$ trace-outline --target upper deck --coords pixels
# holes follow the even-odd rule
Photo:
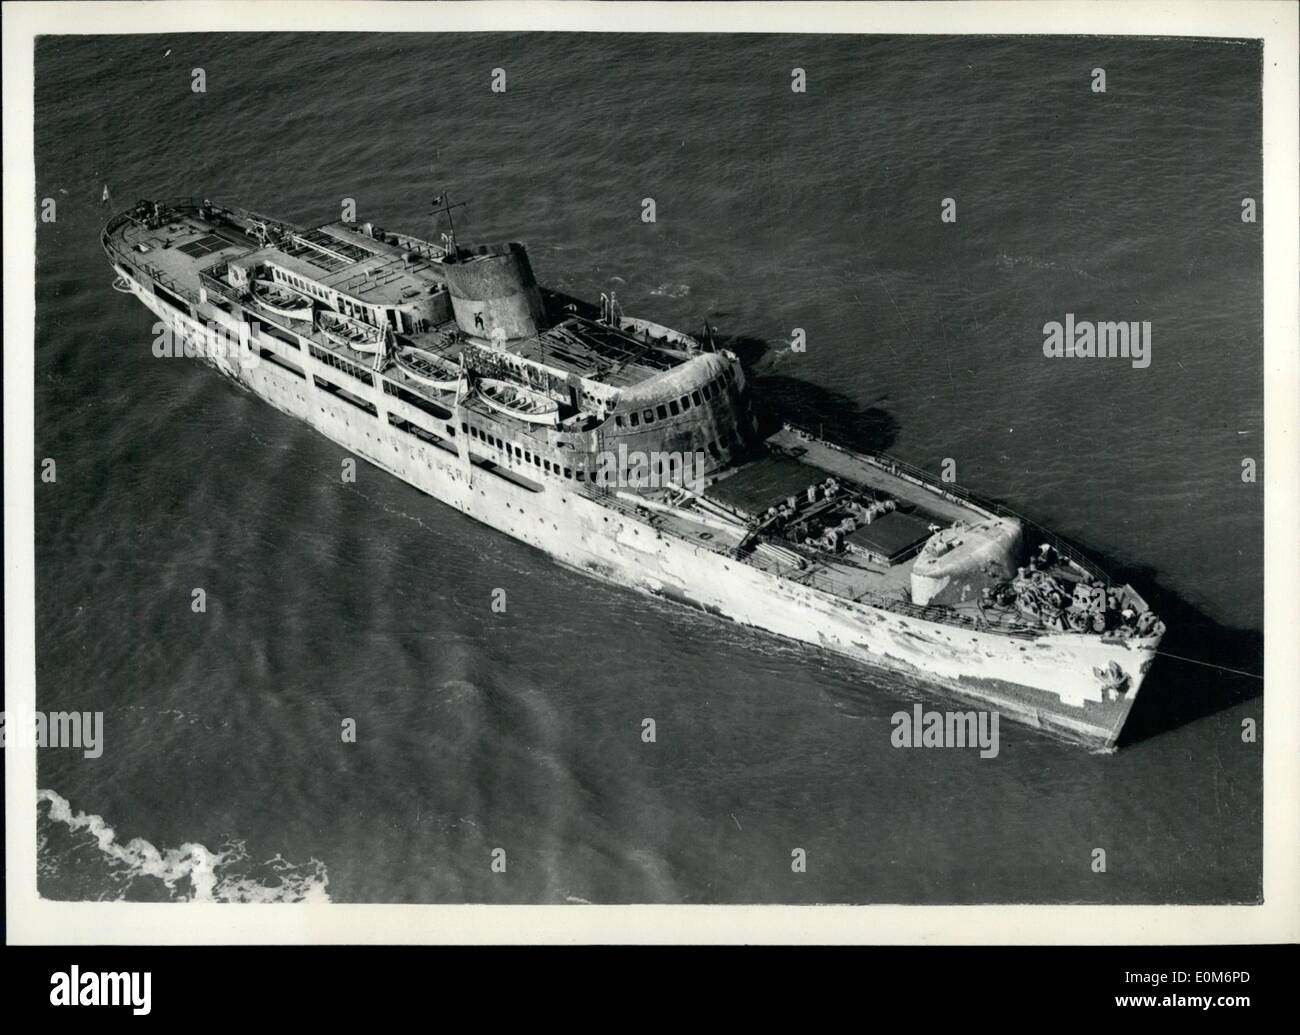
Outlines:
[[[187,297],[196,296],[203,274],[222,276],[232,262],[254,273],[265,270],[289,286],[369,323],[390,326],[404,342],[453,360],[466,344],[521,361],[518,365],[550,372],[561,379],[575,378],[611,389],[630,388],[683,363],[700,350],[697,340],[645,320],[601,320],[594,305],[541,289],[546,321],[533,332],[513,339],[489,333],[487,326],[462,327],[448,302],[448,253],[438,245],[371,226],[334,222],[306,228],[249,211],[192,199],[179,199],[122,213],[105,228],[104,243],[168,288]],[[455,263],[463,269],[492,258],[466,249]]]

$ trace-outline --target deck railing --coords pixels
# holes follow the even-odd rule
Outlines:
[[[849,578],[822,567],[801,568],[753,553],[742,559],[736,558],[733,547],[714,540],[705,540],[686,534],[649,508],[643,508],[612,493],[605,493],[597,486],[587,485],[582,493],[608,508],[633,518],[651,527],[658,533],[763,570],[837,598],[851,601],[923,620],[977,630],[995,629],[1011,635],[1031,636],[1041,634],[1043,629],[1014,617],[986,611],[977,617],[940,605],[917,605],[908,600],[857,588]]]

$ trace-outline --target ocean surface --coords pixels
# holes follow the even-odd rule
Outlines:
[[[1262,743],[1242,743],[1242,720],[1262,721],[1263,580],[1262,227],[1241,222],[1241,198],[1261,198],[1260,48],[1255,44],[1176,40],[524,35],[305,35],[46,38],[36,48],[37,195],[56,199],[57,222],[37,226],[36,459],[57,459],[57,483],[36,485],[37,708],[104,712],[103,757],[50,748],[39,755],[39,890],[53,899],[673,903],[1251,902],[1261,895]],[[97,234],[109,215],[144,196],[206,195],[306,224],[335,220],[349,197],[362,220],[435,238],[429,200],[442,190],[469,204],[456,215],[462,241],[525,240],[541,282],[588,298],[613,290],[626,309],[693,332],[708,320],[775,409],[856,446],[882,449],[935,471],[951,457],[960,483],[997,498],[1075,541],[1144,593],[1171,627],[1162,657],[1143,688],[1120,751],[1100,756],[1004,722],[996,760],[971,751],[892,748],[892,713],[954,706],[935,691],[574,574],[363,463],[356,484],[340,483],[340,448],[195,362],[152,356],[151,313],[114,290]],[[1152,363],[1044,358],[1042,326],[1065,317],[1152,322]],[[1242,458],[1258,461],[1261,483],[1242,483]],[[356,719],[357,743],[341,743],[342,719]],[[806,69],[807,93],[790,90],[793,67]],[[657,721],[657,743],[641,742],[643,717]],[[808,335],[803,355],[786,348],[796,327]],[[207,591],[207,613],[190,610],[193,588]],[[940,222],[942,199],[956,201],[957,222]],[[507,590],[507,612],[491,612],[493,589]],[[1094,67],[1106,69],[1106,93],[1090,90]],[[506,93],[489,90],[494,68],[506,70]],[[645,197],[656,199],[657,222],[640,221]]]

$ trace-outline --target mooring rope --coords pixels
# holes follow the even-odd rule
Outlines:
[[[1260,674],[1250,672],[1186,657],[1158,650],[1154,653],[1179,660],[1249,677],[1262,680],[1264,677]]]

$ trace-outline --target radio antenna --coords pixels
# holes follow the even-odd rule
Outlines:
[[[466,206],[465,202],[452,203],[448,193],[442,192],[434,198],[432,204],[435,217],[439,213],[446,215],[449,223],[449,232],[446,236],[448,241],[448,250],[454,259],[458,255],[458,249],[455,236],[454,220],[452,216],[452,209]]]

